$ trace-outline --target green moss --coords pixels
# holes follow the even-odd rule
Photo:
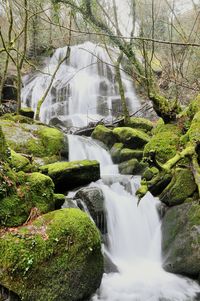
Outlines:
[[[192,196],[197,188],[192,172],[189,169],[177,168],[170,183],[169,184],[164,190],[160,196],[161,201],[165,203],[170,206],[178,205],[184,202],[188,197]]]
[[[13,150],[19,153],[29,154],[38,157],[43,158],[47,158],[56,156],[56,160],[60,155],[60,153],[64,147],[64,136],[62,132],[57,129],[49,127],[33,121],[28,122],[29,118],[22,116],[20,118],[26,119],[22,122],[17,121],[15,116],[10,116],[8,117],[12,117],[11,120],[5,119],[0,119],[0,123],[8,144]],[[17,115],[18,120],[19,118],[20,115]]]
[[[191,225],[198,225],[199,227],[200,223],[200,207],[199,203],[194,203],[193,201],[193,207],[192,205],[189,212],[189,216],[188,220]]]
[[[102,125],[98,125],[95,129],[92,134],[92,138],[95,139],[96,139],[102,142],[110,148],[111,147],[112,147],[115,142],[117,142],[115,135],[114,135],[112,130]]]
[[[119,164],[119,170],[121,174],[130,174],[134,175],[140,173],[142,171],[143,167],[138,161],[137,159],[133,159],[126,161]]]
[[[153,128],[153,124],[150,120],[143,118],[135,117],[131,117],[129,122],[126,126],[133,128],[142,130],[143,131],[148,132],[152,130]]]
[[[7,160],[8,158],[8,149],[4,135],[2,131],[1,126],[0,125],[0,160]]]
[[[152,152],[155,152],[155,157],[158,162],[163,163],[164,163],[176,155],[177,151],[179,148],[179,141],[181,134],[181,133],[177,126],[169,124],[167,125],[160,125],[156,130],[156,132],[151,139],[145,146],[144,151],[144,157],[150,157]]]
[[[54,185],[52,181],[49,177],[44,175],[40,173],[33,173],[29,175],[21,172],[16,180],[18,183],[17,190],[10,192],[8,196],[4,196],[0,203],[0,226],[18,226],[23,224],[27,219],[29,215],[32,208],[36,207],[40,213],[45,213],[54,210]]]
[[[17,171],[23,170],[24,171],[30,171],[32,166],[31,165],[29,160],[20,154],[16,153],[15,151],[11,150],[11,160],[12,168],[13,166],[16,170]]]
[[[123,143],[115,143],[112,147],[110,151],[111,156],[114,163],[118,163],[120,162],[120,158],[121,150],[122,150],[124,146]]]
[[[192,121],[190,128],[188,132],[189,139],[190,141],[195,143],[200,141],[200,111],[197,113],[196,113]]]
[[[101,252],[100,236],[95,226],[86,214],[77,209],[62,209],[42,216],[33,222],[32,225],[20,228],[15,232],[5,234],[0,241],[0,253],[5,255],[0,257],[0,280],[1,284],[17,294],[25,301],[32,300],[42,301],[45,300],[64,300],[68,301],[79,300],[92,294],[99,286],[103,270],[103,262]]]
[[[113,132],[117,137],[119,141],[123,143],[128,147],[135,149],[138,148],[142,148],[145,144],[149,142],[149,136],[145,133],[139,130],[133,129],[129,127],[118,127],[113,130]]]
[[[34,117],[34,111],[30,108],[21,108],[19,114],[20,112],[20,115],[31,118],[33,119]]]
[[[153,177],[159,173],[159,170],[155,167],[148,167],[144,172],[142,176],[142,177],[148,181],[150,181]]]
[[[127,148],[123,148],[120,153],[120,162],[121,162],[132,159],[136,159],[141,160],[143,156],[143,151],[141,150],[135,150]]]

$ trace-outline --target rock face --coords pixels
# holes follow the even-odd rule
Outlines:
[[[162,245],[163,255],[165,259],[164,266],[165,269],[170,272],[186,275],[197,278],[200,274],[200,254],[199,250],[200,242],[200,207],[198,203],[192,202],[170,208],[166,213],[163,220],[162,227],[162,232],[163,238]]]
[[[141,166],[137,159],[132,159],[130,160],[129,160],[119,164],[119,170],[121,174],[127,174],[127,175],[129,174],[134,175],[140,173],[141,169]]]
[[[96,139],[102,142],[110,148],[111,147],[112,147],[115,142],[117,142],[116,136],[115,135],[111,129],[109,129],[102,125],[98,125],[95,129],[92,134],[92,138],[95,139]]]
[[[40,217],[28,225],[3,234],[0,240],[0,254],[4,254],[0,259],[0,284],[18,295],[22,300],[27,301],[34,300],[41,301],[45,300],[52,301],[62,301],[60,300],[73,301],[82,300],[90,297],[100,285],[103,269],[103,260],[101,252],[101,246],[99,233],[95,226],[86,214],[78,209],[61,209],[47,214]]]
[[[76,192],[75,198],[80,198],[86,205],[96,225],[100,230],[102,234],[106,234],[107,232],[107,225],[104,207],[104,197],[102,192],[100,188],[94,187],[88,187],[80,189],[77,193]]]
[[[143,132],[139,130],[130,128],[131,127],[118,127],[113,130],[113,132],[116,136],[120,142],[124,143],[125,146],[129,148],[135,149],[144,147],[145,144],[149,142],[149,136]]]
[[[47,165],[43,166],[40,168],[43,173],[48,175],[53,181],[55,185],[55,191],[58,192],[65,192],[83,185],[89,184],[90,182],[98,180],[100,177],[100,167],[98,162],[94,160],[93,161],[85,160],[81,160],[83,161],[61,162],[54,163]]]

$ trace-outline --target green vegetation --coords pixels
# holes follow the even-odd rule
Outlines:
[[[148,143],[150,138],[149,137],[147,134],[139,130],[128,127],[118,127],[114,129],[113,132],[115,134],[119,141],[120,142],[124,143],[125,146],[129,147],[134,149],[141,148],[147,143]]]
[[[110,146],[111,148],[116,141],[117,143],[117,141],[116,137],[111,129],[109,129],[102,125],[97,125],[95,129],[92,134],[92,138],[95,139],[96,139],[102,142],[110,148]]]

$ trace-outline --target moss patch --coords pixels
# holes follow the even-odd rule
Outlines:
[[[110,146],[111,148],[116,141],[117,143],[116,137],[111,129],[109,129],[102,125],[98,125],[95,129],[92,134],[92,138],[95,139],[96,139],[102,142],[110,148]]]
[[[26,171],[30,171],[32,167],[29,160],[25,157],[23,155],[19,154],[12,150],[11,151],[11,161],[12,167],[14,167],[16,171],[21,171],[19,170]]]
[[[143,118],[135,117],[131,117],[129,122],[126,126],[137,129],[139,129],[146,132],[150,132],[153,128],[153,124],[150,120]]]

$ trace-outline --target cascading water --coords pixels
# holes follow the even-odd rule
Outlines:
[[[72,46],[69,60],[63,63],[56,74],[53,84],[41,108],[40,120],[48,124],[54,117],[58,117],[64,123],[66,127],[82,127],[87,125],[91,122],[95,122],[105,117],[109,119],[113,116],[122,112],[121,103],[115,77],[115,70],[113,66],[116,62],[117,58],[117,54],[110,48],[109,54],[101,47],[89,42],[80,45]],[[66,56],[67,47],[56,49],[54,54],[47,62],[42,72],[31,77],[27,75],[24,79],[24,87],[22,90],[22,99],[25,106],[31,107],[36,111],[38,102],[44,94],[51,80],[51,76],[54,72],[60,60]],[[122,76],[127,101],[130,111],[135,110],[141,106],[136,96],[131,82],[123,71]]]
[[[100,180],[89,185],[98,187],[103,191],[105,202],[105,208],[107,216],[108,238],[108,245],[104,246],[106,255],[113,263],[117,268],[117,272],[109,273],[104,274],[101,285],[96,295],[92,297],[91,301],[190,301],[199,300],[195,298],[200,291],[200,287],[196,282],[186,278],[166,272],[162,267],[161,244],[161,221],[160,221],[157,208],[160,204],[159,200],[155,198],[148,192],[138,205],[138,200],[135,194],[138,184],[138,177],[131,178],[121,175],[121,183],[124,177],[124,183],[131,181],[131,190],[127,191],[124,186],[118,182],[118,177],[112,176],[102,176],[102,180]],[[103,165],[111,160],[108,152],[106,157],[106,150],[94,142],[90,139],[77,136],[69,136],[69,142],[70,146],[69,153],[70,158],[77,159],[80,149],[81,158],[98,159]],[[88,148],[88,141],[93,144],[91,154]]]

